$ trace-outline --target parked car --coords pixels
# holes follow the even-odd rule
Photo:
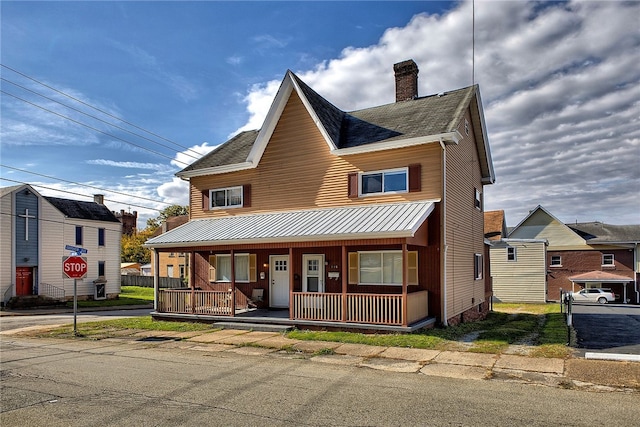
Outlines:
[[[610,289],[598,288],[591,288],[587,289],[583,289],[578,292],[570,292],[567,297],[571,298],[573,302],[596,302],[602,304],[609,302],[615,301],[615,295]]]

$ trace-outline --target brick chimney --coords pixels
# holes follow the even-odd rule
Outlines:
[[[417,83],[419,70],[415,62],[411,59],[398,63],[394,64],[395,79],[396,87],[396,102],[411,100],[418,97],[418,87]]]
[[[104,195],[100,194],[95,194],[94,197],[94,202],[100,205],[104,205]]]

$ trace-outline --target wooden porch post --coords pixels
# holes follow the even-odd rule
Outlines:
[[[408,274],[407,270],[408,264],[407,259],[408,255],[407,244],[403,242],[402,249],[402,269],[403,267],[402,276],[402,326],[408,326],[407,320],[408,316],[408,309],[407,305],[408,297],[408,288],[407,284]]]
[[[293,296],[294,288],[294,284],[293,261],[293,249],[291,246],[289,249],[289,262],[288,260],[289,270],[289,319],[293,319],[294,307],[294,300]]]
[[[195,295],[195,264],[194,260],[195,258],[194,251],[191,251],[188,256],[191,258],[189,265],[189,282],[191,289],[191,305],[192,313],[195,313],[195,305],[196,307],[195,300],[196,302]]]
[[[153,280],[154,286],[154,311],[158,312],[159,300],[159,255],[158,250],[152,249],[154,258],[154,269],[153,273],[154,281]]]
[[[232,285],[231,292],[231,317],[235,317],[235,292],[236,288],[235,275],[235,260],[234,251],[235,250],[231,249],[231,287]]]
[[[345,322],[347,321],[347,300],[348,278],[348,257],[346,247],[343,243],[341,250],[342,250],[342,269],[341,273],[342,277],[342,321]]]

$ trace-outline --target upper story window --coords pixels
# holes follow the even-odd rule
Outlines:
[[[243,207],[243,189],[241,185],[236,187],[214,189],[210,190],[210,209],[217,209],[239,207]]]
[[[614,257],[614,255],[612,254],[603,254],[602,257],[602,266],[615,266]]]
[[[363,173],[360,176],[360,193],[363,195],[389,193],[403,193],[408,191],[408,169],[405,168],[382,171]]]
[[[507,261],[517,261],[517,248],[515,247],[508,247],[507,250]]]
[[[78,245],[82,245],[83,243],[83,227],[81,226],[76,226],[75,229],[75,244]]]
[[[106,265],[105,261],[98,261],[98,276],[103,277],[105,276],[105,265]]]
[[[98,246],[105,246],[105,229],[103,228],[99,228],[98,231]]]
[[[551,258],[550,266],[553,267],[561,267],[562,265],[562,260],[561,256],[557,255],[552,255]]]

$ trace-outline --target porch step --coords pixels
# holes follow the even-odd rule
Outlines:
[[[241,322],[234,322],[222,321],[220,322],[214,322],[213,325],[219,327],[226,329],[250,330],[254,331],[269,332],[286,332],[293,329],[293,326],[272,324],[264,324]]]

